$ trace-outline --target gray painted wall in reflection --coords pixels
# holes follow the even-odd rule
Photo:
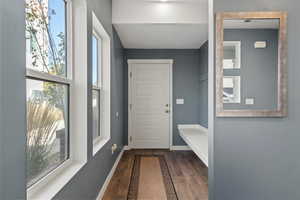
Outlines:
[[[268,109],[275,110],[277,107],[277,90],[278,46],[278,30],[270,29],[226,29],[224,32],[224,41],[241,41],[241,69],[224,69],[224,75],[239,75],[241,78],[241,104],[224,104],[224,109]],[[266,41],[267,47],[263,49],[255,49],[253,44],[257,41]],[[245,98],[254,98],[254,105],[245,105]]]

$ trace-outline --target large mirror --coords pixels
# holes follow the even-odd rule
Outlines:
[[[287,71],[286,67],[287,42],[286,44],[287,31],[286,22],[287,18],[287,14],[283,12],[252,12],[242,13],[217,13],[216,41],[216,115],[219,117],[282,117],[287,115]]]

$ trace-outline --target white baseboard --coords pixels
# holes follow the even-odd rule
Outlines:
[[[130,150],[131,149],[127,144],[125,147],[124,145],[124,150]]]
[[[180,151],[191,150],[189,146],[185,145],[183,146],[171,146],[170,150],[175,151]]]
[[[191,148],[190,147],[186,145],[181,145],[183,146],[172,146],[171,145],[170,150],[175,151],[181,151],[179,150],[183,151],[187,150],[191,150]],[[128,146],[124,146],[124,150],[129,150],[132,149]]]
[[[103,197],[108,186],[115,171],[122,156],[124,152],[125,148],[125,145],[122,150],[119,154],[114,164],[105,181],[98,195],[96,200],[102,200]]]

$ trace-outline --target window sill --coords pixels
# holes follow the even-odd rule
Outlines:
[[[102,149],[102,147],[111,139],[109,138],[104,138],[98,137],[100,138],[96,138],[93,142],[93,155],[94,157],[96,153],[101,149]]]
[[[52,199],[77,173],[84,165],[85,163],[76,161],[68,160],[67,161],[57,168],[57,169],[50,173],[38,182],[29,188],[27,190],[27,200],[31,200]]]

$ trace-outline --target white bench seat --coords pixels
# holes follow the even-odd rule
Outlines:
[[[198,124],[193,124],[191,125],[178,125],[178,130],[179,128],[180,135],[187,144],[202,161],[208,168],[208,129]]]

